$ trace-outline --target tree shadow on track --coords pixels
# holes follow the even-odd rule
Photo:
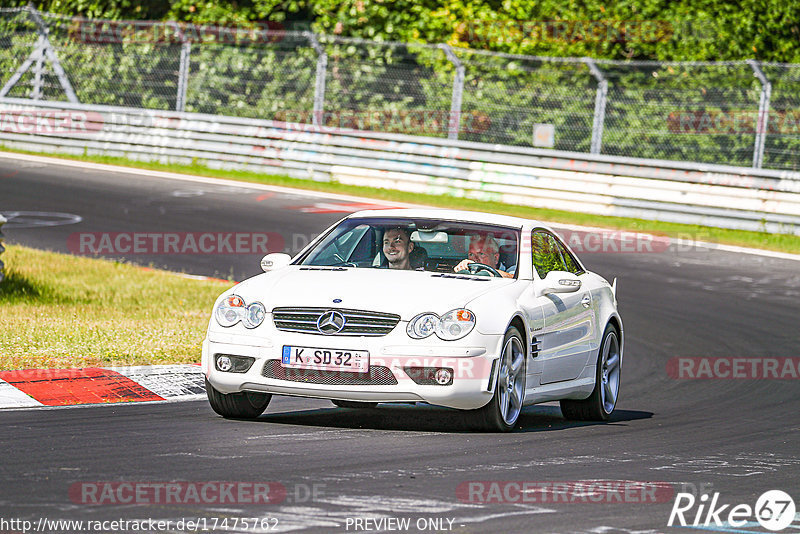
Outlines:
[[[256,421],[273,424],[318,427],[419,432],[472,433],[476,431],[467,413],[455,410],[422,404],[415,406],[396,404],[383,404],[374,409],[325,408],[297,411],[264,414]],[[608,426],[635,420],[651,418],[654,414],[650,412],[623,410],[615,411],[609,422],[571,421],[564,419],[558,406],[539,405],[525,408],[521,414],[515,433],[556,431],[579,427],[601,425]]]

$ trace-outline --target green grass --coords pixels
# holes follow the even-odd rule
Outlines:
[[[764,249],[792,253],[800,253],[800,236],[755,232],[628,218],[602,216],[556,210],[534,208],[451,196],[412,193],[329,182],[320,182],[291,178],[286,176],[261,174],[255,172],[211,169],[199,162],[191,165],[135,161],[126,158],[94,155],[77,156],[56,154],[60,158],[211,177],[321,191],[354,195],[382,200],[420,204],[442,207],[498,213],[551,222],[565,223],[651,233],[692,240]],[[3,148],[5,151],[39,155],[42,153]]]
[[[201,345],[215,298],[231,284],[218,281],[191,280],[169,272],[149,269],[107,260],[77,257],[10,245],[2,255],[6,276],[0,286],[0,370],[126,365],[145,365],[200,362]]]

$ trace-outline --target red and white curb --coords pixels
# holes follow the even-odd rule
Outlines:
[[[0,371],[0,408],[17,408],[155,401],[170,401],[193,400],[205,398],[204,375],[199,365],[181,364],[173,365],[114,367],[93,367],[77,369],[47,369]]]

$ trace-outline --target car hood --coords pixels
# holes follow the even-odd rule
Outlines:
[[[256,276],[234,287],[232,291],[244,298],[248,302],[255,300],[262,302],[269,311],[277,307],[337,307],[399,314],[404,321],[423,311],[432,311],[440,314],[464,305],[471,300],[485,293],[515,283],[513,279],[482,278],[415,271],[391,271],[387,269],[327,268],[314,268],[291,266],[279,270]]]

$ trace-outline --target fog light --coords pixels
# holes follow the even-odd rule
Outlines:
[[[249,370],[255,361],[253,357],[218,354],[215,359],[217,370],[224,372],[245,373]]]
[[[439,368],[435,373],[434,377],[436,381],[439,385],[445,385],[449,384],[452,380],[452,373],[449,369],[445,368]]]
[[[226,372],[230,371],[233,366],[231,359],[227,356],[219,356],[217,359],[217,368],[221,371]]]

